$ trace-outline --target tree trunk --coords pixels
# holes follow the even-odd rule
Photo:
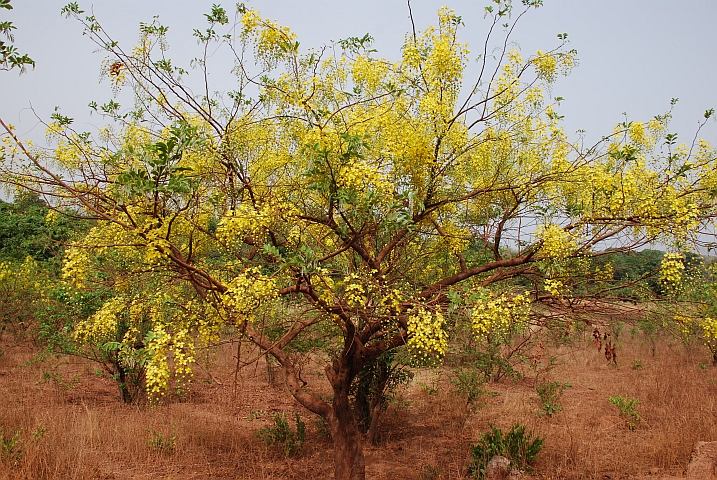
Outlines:
[[[349,400],[349,390],[351,378],[346,371],[337,372],[331,371],[330,379],[334,393],[332,408],[328,421],[334,445],[334,480],[365,480],[365,461],[363,453],[362,436],[352,410]]]
[[[382,404],[383,396],[378,396],[372,400],[371,415],[371,421],[369,429],[367,433],[367,439],[369,443],[374,444],[376,440],[378,430],[379,420],[382,408]]]
[[[362,436],[349,401],[349,391],[351,383],[362,365],[353,358],[353,350],[350,355],[342,355],[326,368],[326,376],[332,386],[334,397],[331,405],[304,389],[304,384],[299,380],[298,373],[290,357],[278,347],[276,343],[272,343],[260,334],[248,329],[249,338],[277,360],[283,369],[286,386],[293,397],[306,408],[327,420],[334,445],[334,480],[365,480],[365,462],[363,453]]]
[[[122,402],[126,404],[132,403],[132,396],[129,390],[127,382],[127,376],[125,371],[123,367],[117,362],[114,366],[116,370],[116,382],[118,386]]]

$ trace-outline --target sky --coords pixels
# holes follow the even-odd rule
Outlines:
[[[570,48],[577,49],[580,65],[567,77],[559,78],[551,94],[565,98],[558,111],[569,135],[584,129],[588,142],[610,133],[615,124],[624,120],[623,111],[632,120],[647,120],[670,109],[670,99],[678,98],[671,129],[683,141],[691,141],[704,111],[717,106],[717,29],[713,28],[717,13],[717,0],[637,0],[544,0],[544,7],[532,10],[519,22],[514,38],[525,56],[558,46],[557,33],[569,33]],[[17,71],[0,72],[0,118],[17,126],[22,137],[42,141],[45,134],[35,115],[46,121],[57,105],[63,114],[75,118],[76,130],[92,130],[101,126],[101,118],[89,116],[88,103],[94,100],[101,104],[112,98],[109,82],[100,83],[100,65],[105,55],[83,34],[81,25],[60,15],[64,0],[12,0],[13,11],[0,10],[0,20],[11,20],[17,28],[15,46],[38,62],[35,68],[20,76]],[[398,60],[405,33],[411,28],[406,0],[253,0],[245,3],[268,17],[294,29],[303,48],[318,47],[342,38],[372,34],[378,56]],[[192,30],[207,25],[202,14],[210,11],[212,0],[97,0],[93,2],[78,0],[81,9],[92,11],[104,28],[127,49],[136,42],[139,22],[151,22],[154,15],[169,28],[170,56],[184,65],[199,52]],[[483,7],[492,0],[411,0],[413,14],[418,30],[436,23],[437,8],[446,5],[456,10],[465,23],[459,38],[477,53],[484,40],[489,22],[483,18]],[[221,57],[217,58],[215,90],[231,90],[221,73]],[[699,136],[717,142],[717,125],[710,121]],[[234,2],[224,4],[232,12]]]

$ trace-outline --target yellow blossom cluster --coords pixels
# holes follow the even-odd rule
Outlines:
[[[379,303],[379,310],[381,314],[386,315],[390,320],[390,317],[398,312],[400,305],[404,298],[400,290],[396,288],[392,288],[387,290],[383,295]]]
[[[265,68],[270,68],[276,65],[276,62],[288,54],[296,51],[296,34],[287,27],[279,25],[278,23],[262,18],[258,11],[249,9],[243,15],[241,21],[243,29],[242,34],[245,39],[252,39],[254,43],[255,47],[256,58],[263,60]]]
[[[9,287],[11,289],[20,292],[35,292],[43,294],[50,280],[47,273],[33,257],[27,256],[24,261],[20,264],[9,262],[4,262],[0,263],[0,285]]]
[[[360,276],[353,274],[349,274],[344,281],[344,298],[347,304],[352,307],[363,306],[366,301],[366,296],[367,292]]]
[[[685,345],[689,344],[695,331],[696,323],[694,318],[678,313],[673,316],[673,320],[676,324],[677,328],[677,335],[681,342]]]
[[[431,358],[441,358],[446,352],[448,337],[445,327],[445,319],[440,311],[432,312],[422,307],[418,307],[412,311],[408,317],[407,323],[408,347],[411,352],[421,360],[428,360]]]
[[[610,281],[614,279],[614,268],[611,263],[607,263],[602,266],[599,265],[595,266],[594,272],[594,276],[595,280]]]
[[[262,303],[277,297],[277,287],[273,279],[260,273],[259,269],[255,267],[244,270],[244,272],[237,274],[227,287],[227,291],[222,296],[222,301],[223,305],[231,310],[233,314],[237,316],[237,321],[252,320],[257,309]]]
[[[700,325],[705,345],[708,347],[711,353],[716,354],[717,352],[717,319],[707,316],[701,320]]]
[[[439,231],[443,240],[454,254],[460,254],[466,251],[470,244],[471,234],[468,228],[459,226],[452,222],[444,222]]]
[[[72,283],[75,287],[80,289],[84,288],[87,277],[90,272],[92,267],[92,263],[87,249],[78,247],[68,247],[65,252],[65,256],[63,261],[62,274],[63,279],[67,280]]]
[[[577,247],[577,243],[572,235],[568,231],[553,223],[551,223],[543,226],[540,226],[536,229],[535,236],[541,243],[540,251],[546,258],[561,259],[565,258],[574,253]]]
[[[644,122],[634,121],[630,123],[628,128],[628,132],[631,142],[636,145],[647,148],[652,148],[655,143],[655,136],[649,135],[646,131]]]
[[[108,342],[117,341],[118,326],[119,318],[127,308],[127,302],[125,298],[119,297],[114,297],[105,302],[93,315],[86,320],[80,322],[75,329],[74,336],[76,340],[93,343],[101,346]]]
[[[387,180],[380,170],[364,161],[355,161],[341,167],[335,178],[337,187],[360,192],[363,192],[369,189],[379,192],[383,195],[390,194],[393,190],[393,184]]]
[[[555,279],[545,279],[544,286],[545,290],[549,292],[553,297],[558,297],[562,295],[564,289],[564,285],[562,281]]]
[[[149,359],[146,372],[146,389],[151,398],[155,401],[165,395],[169,385],[170,375],[170,369],[168,361],[169,348],[172,338],[166,331],[162,325],[155,325],[152,332],[146,336],[146,347],[149,353]]]
[[[538,50],[535,57],[531,60],[535,67],[538,78],[542,79],[549,83],[554,82],[558,72],[564,75],[568,75],[572,69],[577,63],[577,53],[573,50],[563,53],[548,53]]]
[[[527,326],[530,310],[530,303],[529,292],[512,296],[503,293],[496,295],[488,291],[485,298],[477,302],[473,307],[471,317],[472,328],[475,336],[479,339],[484,339],[493,335],[501,337],[513,332],[523,331]]]
[[[156,265],[160,263],[168,257],[170,252],[170,242],[165,238],[164,229],[159,228],[150,230],[146,233],[147,243],[147,247],[145,250],[145,255],[144,259],[147,264]]]
[[[289,206],[281,206],[275,207],[268,204],[254,205],[249,202],[244,202],[236,208],[227,212],[220,222],[217,229],[217,234],[219,238],[228,243],[236,239],[240,239],[249,238],[254,240],[258,240],[261,233],[266,231],[270,226],[274,218],[279,214],[286,213]]]
[[[675,295],[679,292],[682,282],[682,278],[685,267],[683,262],[684,256],[679,253],[665,253],[661,263],[659,274],[660,283],[667,294]]]
[[[419,72],[425,87],[424,93],[419,102],[419,111],[425,118],[435,122],[437,126],[446,121],[453,115],[453,110],[460,88],[463,71],[469,51],[466,44],[456,42],[456,34],[460,21],[453,10],[443,6],[438,12],[439,22],[438,32],[435,28],[428,28],[418,37],[407,36],[403,51],[403,67],[409,72]]]

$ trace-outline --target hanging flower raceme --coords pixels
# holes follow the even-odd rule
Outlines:
[[[237,321],[242,321],[246,319],[253,320],[256,310],[261,306],[263,302],[276,298],[277,294],[277,288],[274,280],[260,273],[259,268],[250,268],[237,275],[228,286],[227,290],[222,297],[222,303],[231,310],[233,314],[237,316]]]
[[[717,355],[717,319],[707,316],[700,322],[700,326],[702,330],[702,336],[705,344],[713,355]]]
[[[683,273],[685,268],[683,261],[684,257],[681,253],[666,253],[663,257],[659,273],[660,283],[663,288],[664,293],[671,295],[676,295],[679,291],[681,286]]]
[[[408,318],[408,347],[412,354],[420,361],[428,361],[433,358],[442,358],[446,353],[448,336],[445,327],[445,319],[440,311],[435,312],[419,307],[411,312]]]
[[[545,257],[559,259],[564,258],[572,254],[577,247],[577,244],[568,231],[555,224],[551,223],[547,225],[538,227],[535,234],[536,238],[542,242],[540,251]]]
[[[518,332],[524,330],[527,326],[530,310],[530,301],[528,291],[524,294],[516,295],[511,297],[503,293],[497,296],[491,293],[474,305],[471,317],[474,335],[479,339],[485,339],[490,336],[504,336],[513,331]]]

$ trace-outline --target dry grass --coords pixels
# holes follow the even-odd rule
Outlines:
[[[237,392],[233,392],[233,353],[229,347],[221,351],[211,369],[215,382],[199,371],[192,393],[185,399],[172,398],[160,407],[121,405],[113,381],[95,377],[92,365],[76,360],[53,369],[55,359],[28,364],[36,354],[28,344],[14,344],[6,335],[0,341],[4,353],[0,358],[0,425],[6,440],[18,432],[19,440],[12,453],[0,445],[0,479],[31,478],[46,479],[208,478],[296,479],[331,478],[332,445],[318,434],[315,418],[298,407],[281,387],[270,388],[263,363],[242,371]],[[481,397],[482,407],[470,414],[464,399],[455,395],[446,372],[422,370],[385,413],[377,446],[366,446],[367,476],[374,479],[464,478],[470,444],[493,423],[505,430],[518,421],[547,437],[535,471],[538,478],[625,478],[659,468],[662,473],[678,474],[686,467],[693,444],[700,440],[717,440],[717,368],[699,365],[708,355],[696,347],[692,356],[684,354],[680,348],[662,340],[653,359],[650,348],[637,339],[623,339],[619,349],[620,367],[610,366],[585,337],[551,352],[562,360],[544,379],[571,383],[560,402],[564,410],[550,417],[535,414],[540,408],[534,379],[486,385],[498,395]],[[303,453],[288,460],[278,448],[266,446],[255,436],[260,428],[270,424],[273,412],[299,412],[308,424],[308,437]],[[617,394],[640,399],[639,411],[645,421],[633,431],[628,429],[607,397]],[[317,371],[304,376],[314,385],[325,381]],[[634,359],[642,361],[643,369],[630,368]],[[43,371],[58,375],[43,381]]]

